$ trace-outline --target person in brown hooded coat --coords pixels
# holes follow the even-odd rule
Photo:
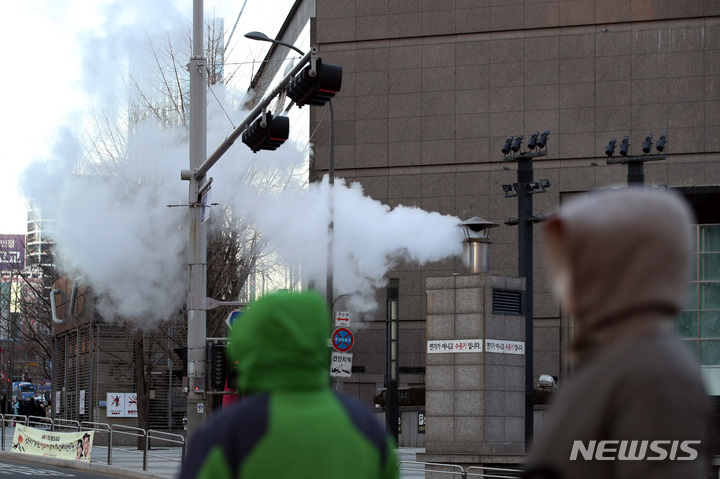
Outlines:
[[[673,191],[642,188],[628,188],[593,193],[571,200],[545,223],[545,243],[551,276],[563,308],[574,320],[573,356],[574,372],[568,380],[562,382],[547,419],[534,440],[525,469],[524,478],[599,479],[691,479],[708,477],[712,455],[712,418],[710,402],[703,385],[696,360],[674,332],[674,320],[686,297],[691,247],[692,214],[684,200]]]

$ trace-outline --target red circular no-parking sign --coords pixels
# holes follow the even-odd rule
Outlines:
[[[352,347],[354,342],[354,337],[352,331],[347,328],[343,327],[339,327],[334,330],[332,334],[332,345],[335,350],[341,352],[345,352],[349,351]]]

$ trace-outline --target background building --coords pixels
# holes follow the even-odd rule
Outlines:
[[[367,195],[391,206],[409,205],[466,219],[474,215],[502,224],[492,231],[491,274],[518,275],[517,228],[502,223],[517,214],[517,200],[504,198],[502,185],[516,182],[516,164],[504,162],[501,149],[508,136],[525,135],[525,143],[533,132],[549,130],[548,155],[534,162],[535,178],[548,178],[553,185],[546,194],[535,196],[535,214],[549,213],[570,194],[627,183],[627,166],[606,164],[605,149],[610,139],[630,136],[630,155],[639,155],[645,136],[667,134],[667,160],[644,163],[645,182],[679,188],[692,202],[698,218],[697,268],[690,301],[677,326],[700,359],[712,394],[720,394],[716,372],[720,364],[720,252],[719,240],[720,158],[720,3],[700,0],[658,1],[576,0],[399,1],[297,0],[277,39],[306,48],[316,44],[324,61],[343,66],[343,89],[335,99],[335,175],[361,183]],[[422,386],[425,382],[425,285],[426,276],[450,275],[461,270],[460,259],[418,268],[412,265],[398,267],[388,276],[399,279],[401,387]],[[546,279],[537,232],[534,253],[534,378],[543,373],[563,377],[571,368],[567,354],[573,323],[564,317]],[[385,365],[385,314],[382,305],[357,333],[352,377],[340,387],[370,403],[382,387]],[[327,113],[311,107],[310,123],[315,149],[310,164],[310,177],[317,180],[329,170]],[[272,79],[281,62],[270,62],[260,78]],[[286,48],[272,47],[267,60],[288,55]],[[378,304],[385,304],[385,291],[378,291]]]

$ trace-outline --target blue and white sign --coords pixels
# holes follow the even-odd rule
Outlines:
[[[233,310],[228,316],[225,321],[228,326],[231,327],[233,326],[234,322],[238,320],[242,314],[244,310]]]

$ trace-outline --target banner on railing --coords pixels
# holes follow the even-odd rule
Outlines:
[[[90,462],[94,431],[86,431],[66,433],[54,432],[28,427],[17,424],[15,430],[12,447],[13,452]]]

